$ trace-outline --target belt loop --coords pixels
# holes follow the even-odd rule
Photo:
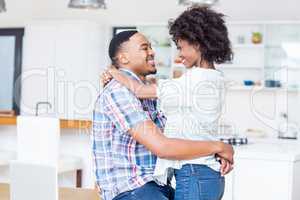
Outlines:
[[[191,174],[192,175],[193,175],[195,171],[194,168],[193,164],[190,164]]]

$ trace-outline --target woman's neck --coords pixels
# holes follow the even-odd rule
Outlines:
[[[207,69],[215,69],[215,67],[213,63],[209,63],[208,61],[200,59],[197,63],[196,66],[197,67]]]

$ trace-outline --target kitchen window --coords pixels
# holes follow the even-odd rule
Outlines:
[[[21,93],[21,85],[19,80],[21,75],[22,57],[22,41],[24,33],[24,28],[11,28],[7,29],[2,27],[0,30],[0,83],[1,87],[0,92],[0,114],[8,113],[19,114],[20,109],[19,109]]]

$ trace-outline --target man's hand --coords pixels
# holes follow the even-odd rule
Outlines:
[[[232,171],[233,167],[233,166],[230,162],[223,158],[219,158],[221,165],[221,169],[220,171],[222,176],[226,175],[227,174]]]
[[[218,153],[217,152],[217,156],[226,160],[232,165],[234,164],[234,151],[232,146],[228,144],[226,144],[222,142],[221,141],[222,151]]]

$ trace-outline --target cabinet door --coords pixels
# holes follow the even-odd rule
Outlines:
[[[299,85],[300,67],[299,69],[300,60],[300,56],[298,52],[300,47],[300,24],[290,23],[292,24],[270,24],[266,25],[266,35],[265,58],[265,79],[272,79],[279,80],[283,83],[289,85]]]
[[[53,106],[54,102],[53,87],[53,83],[55,60],[55,48],[56,44],[55,42],[57,26],[46,24],[39,23],[35,24],[29,24],[25,29],[23,57],[22,76],[22,87],[21,110],[23,114],[35,114],[35,107],[37,102],[44,101],[50,102]],[[45,107],[41,113],[45,112],[46,113],[53,112],[53,110],[49,110]]]
[[[233,200],[233,183],[234,171],[231,172],[227,175],[225,177],[225,190],[224,195],[222,199],[223,200]]]
[[[56,97],[57,103],[56,107],[60,118],[73,119],[91,119],[95,100],[99,89],[99,82],[101,62],[103,54],[102,50],[103,46],[101,42],[102,40],[100,28],[96,24],[88,23],[74,23],[70,22],[59,25],[56,49],[56,63],[55,63],[57,74],[57,90]]]
[[[255,200],[253,199],[261,200],[291,200],[291,189],[290,182],[292,173],[291,169],[291,164],[288,162],[278,161],[258,160],[238,159],[235,164],[234,175],[234,200]]]

